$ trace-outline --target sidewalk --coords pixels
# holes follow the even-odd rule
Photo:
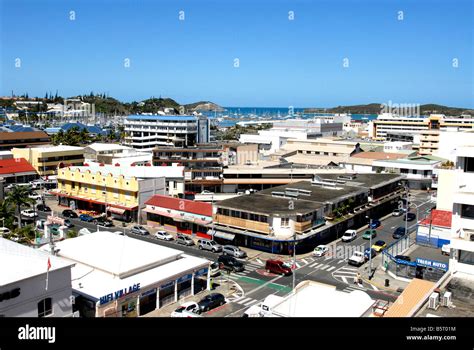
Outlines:
[[[236,290],[232,288],[233,281],[230,279],[230,284],[225,282],[219,283],[221,276],[213,278],[215,286],[211,291],[205,290],[201,292],[194,295],[183,298],[178,301],[155,310],[147,314],[139,317],[170,317],[171,313],[177,308],[184,303],[193,301],[198,302],[207,295],[213,293],[218,293],[223,294],[227,301],[230,296],[236,292]],[[206,317],[206,315],[204,314],[200,316]]]

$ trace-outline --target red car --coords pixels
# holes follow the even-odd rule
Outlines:
[[[269,272],[277,274],[281,274],[287,276],[291,275],[293,273],[292,272],[291,268],[282,261],[280,260],[276,260],[270,259],[266,261],[266,263],[265,268],[267,272]]]

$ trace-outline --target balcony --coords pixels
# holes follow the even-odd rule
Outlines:
[[[245,230],[250,230],[268,234],[270,233],[270,228],[268,223],[260,222],[249,220],[216,214],[214,217],[215,222],[222,225],[226,225],[234,227]]]
[[[295,222],[294,225],[294,230],[298,232],[304,232],[314,228],[322,225],[325,224],[326,221],[323,219],[319,219],[315,221]]]

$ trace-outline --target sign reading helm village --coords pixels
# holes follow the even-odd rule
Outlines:
[[[140,283],[137,283],[132,286],[117,291],[113,293],[108,294],[102,297],[101,297],[99,302],[101,305],[109,302],[115,300],[119,299],[129,294],[136,292],[140,290]]]

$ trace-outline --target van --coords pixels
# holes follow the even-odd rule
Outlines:
[[[201,250],[208,250],[214,252],[218,252],[222,251],[222,246],[220,245],[216,242],[212,240],[200,239],[198,241],[198,248]]]
[[[266,261],[266,263],[265,268],[267,272],[270,272],[275,274],[279,274],[283,275],[288,276],[292,274],[292,272],[291,268],[282,261],[280,260],[276,260],[270,259]]]

